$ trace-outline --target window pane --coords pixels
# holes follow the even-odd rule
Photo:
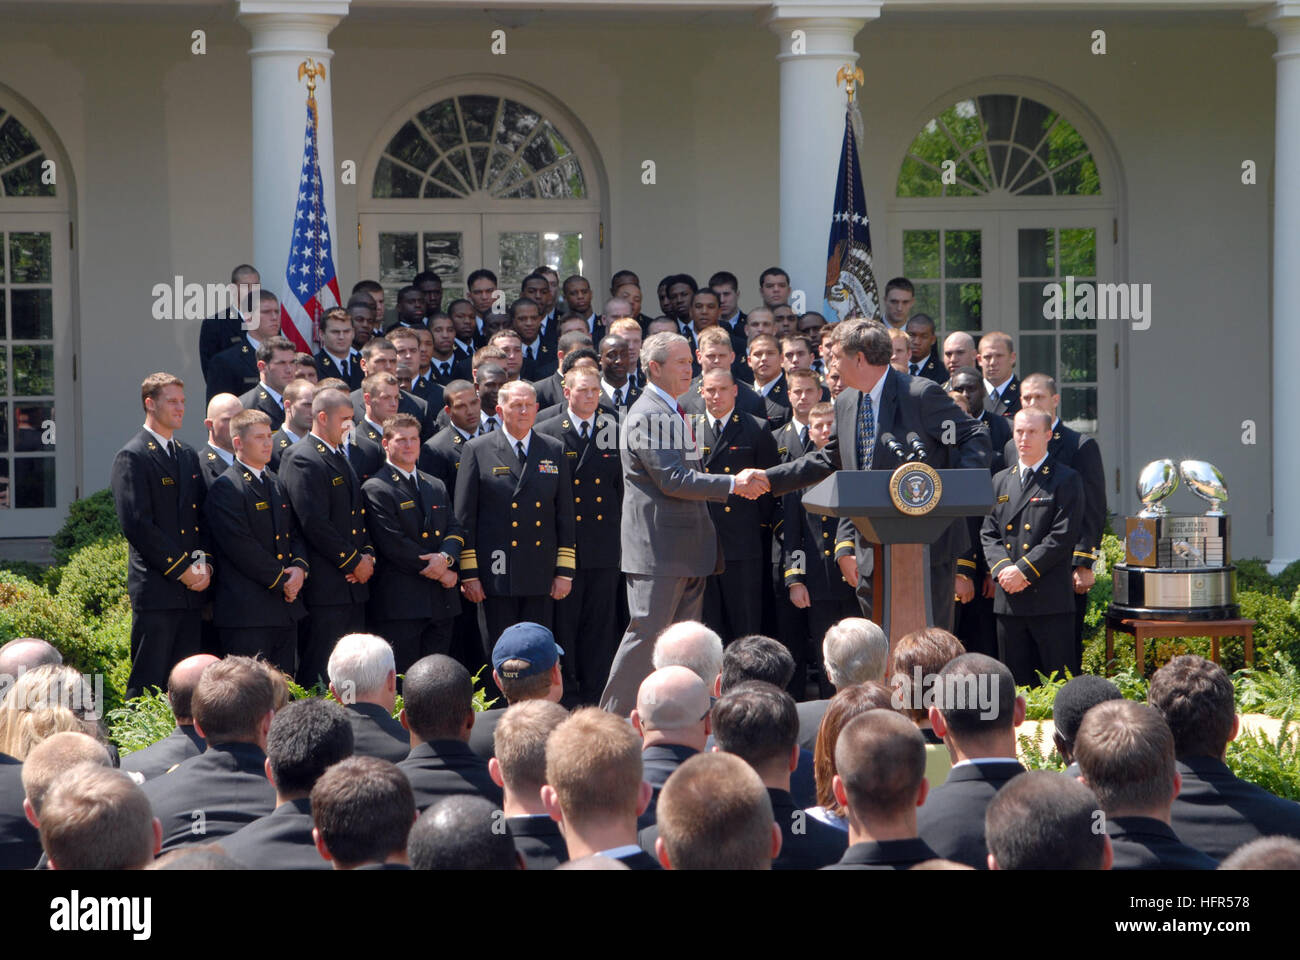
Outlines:
[[[462,142],[463,138],[454,103],[450,98],[427,107],[417,115],[417,119],[440,149],[447,150]]]
[[[1055,335],[1038,335],[1022,335],[1020,339],[1017,362],[1017,368],[1021,378],[1031,373],[1044,373],[1056,378]]]
[[[939,289],[941,285],[937,282],[923,283],[914,283],[915,301],[912,313],[924,313],[938,320],[941,316]]]
[[[408,284],[419,268],[417,261],[418,242],[416,233],[380,233],[378,237],[379,255],[379,281],[385,292],[385,314],[396,306],[396,290]],[[384,325],[385,317],[377,317],[379,324]]]
[[[1094,276],[1096,271],[1096,230],[1091,228],[1083,229],[1061,229],[1060,234],[1062,274],[1073,275],[1076,279]]]
[[[942,195],[943,184],[937,171],[909,155],[903,162],[897,186],[897,196],[902,197],[937,197]]]
[[[485,188],[495,189],[496,182],[505,170],[511,159],[508,155],[499,150],[494,150],[491,155]]]
[[[963,231],[950,231],[945,231],[945,278],[982,278],[981,253],[981,230]]]
[[[498,243],[499,265],[498,269],[499,287],[507,292],[507,300],[513,300],[518,294],[524,277],[528,275],[538,263],[541,254],[538,234],[531,232],[504,232],[500,234]]]
[[[914,281],[916,277],[928,278],[936,278],[940,277],[939,251],[939,230],[905,230],[903,234],[904,258],[904,274]]]
[[[1043,177],[1047,171],[1040,161],[1016,148],[1013,154],[1009,176],[1013,179],[1007,188],[1012,192],[1032,195],[1052,193],[1050,180],[1044,179],[1031,185],[1031,182]]]
[[[1055,173],[1056,193],[1062,195],[1096,195],[1101,193],[1099,176],[1093,157],[1086,155]]]
[[[501,195],[504,198],[526,198],[531,199],[536,198],[536,187],[534,182],[529,180]]]
[[[1016,108],[1017,97],[1009,95],[986,95],[978,98],[979,109],[988,131],[987,136],[991,141],[1010,140]]]
[[[36,290],[11,289],[10,294],[13,310],[13,340],[53,340],[52,291],[48,289]]]
[[[54,404],[50,403],[17,403],[13,406],[15,411],[14,450],[21,452],[54,452],[54,443],[44,443],[48,431],[49,439],[54,439]]]
[[[505,149],[511,157],[515,155],[540,121],[537,114],[515,101],[505,100],[500,122],[498,121],[495,133],[495,143]]]
[[[33,396],[54,395],[54,346],[13,346],[14,368],[14,395],[23,396]]]
[[[945,328],[950,331],[957,330],[977,331],[981,329],[982,303],[982,284],[978,283],[945,284]]]
[[[9,394],[8,385],[7,372],[9,367],[8,358],[8,348],[0,345],[0,394]]]
[[[1092,335],[1062,335],[1061,340],[1062,382],[1096,382],[1097,376],[1096,337]]]
[[[469,158],[464,150],[458,150],[451,153],[447,159],[460,175],[466,190],[472,190],[475,182],[470,171]],[[442,175],[441,179],[450,181],[448,177]]]
[[[467,139],[473,142],[489,142],[491,138],[492,128],[495,121],[499,98],[493,96],[469,95],[459,97],[459,102],[464,122]]]
[[[43,182],[43,166],[45,159],[42,155],[38,155],[0,176],[0,186],[3,194],[15,197],[55,196],[56,189],[54,184]]]
[[[0,509],[6,509],[11,508],[12,504],[10,489],[10,461],[6,458],[0,458]]]
[[[1060,417],[1070,428],[1091,434],[1096,434],[1098,414],[1096,387],[1065,387],[1060,391],[1062,396]]]
[[[437,157],[437,152],[418,130],[414,123],[408,122],[398,132],[389,143],[385,152],[419,170],[427,170]]]
[[[0,167],[4,167],[41,149],[30,133],[14,116],[10,114],[0,126]]]
[[[10,263],[10,283],[50,283],[52,271],[51,262],[51,233],[11,233],[9,237]]]
[[[1018,234],[1019,265],[1018,270],[1020,277],[1051,277],[1056,276],[1053,231],[1049,229],[1019,229]]]
[[[1030,150],[1034,150],[1041,141],[1056,118],[1056,113],[1041,103],[1023,97],[1020,101],[1019,116],[1017,122],[1015,137],[1016,142]]]
[[[983,140],[983,127],[977,115],[974,103],[970,100],[963,100],[939,115],[950,135],[960,148],[968,149]]]
[[[374,198],[414,198],[419,196],[421,176],[405,168],[399,166],[387,158],[382,158],[377,166],[372,191]]]
[[[1021,330],[1055,330],[1055,321],[1044,317],[1046,299],[1043,293],[1046,281],[1032,281],[1019,283],[1019,321]]]
[[[455,199],[462,198],[462,194],[458,191],[452,189],[439,181],[430,179],[425,182],[422,196],[426,198],[450,198]]]
[[[18,457],[13,460],[14,470],[14,501],[17,508],[47,508],[56,506],[55,485],[55,461],[53,457]]]
[[[489,148],[485,147],[475,147],[470,150],[472,156],[475,179],[475,184],[480,190],[486,186],[485,180],[488,160]]]
[[[431,182],[435,182],[451,191],[456,195],[460,195],[467,189],[458,178],[451,163],[450,156],[442,162],[437,165],[431,173]],[[425,196],[429,195],[426,189]]]
[[[424,254],[423,269],[437,273],[443,282],[444,295],[443,300],[444,304],[463,296],[464,284],[464,269],[463,236],[460,232],[423,233],[423,244]]]
[[[0,402],[0,453],[9,452],[9,444],[8,403],[4,402]]]
[[[557,271],[562,279],[568,275],[583,273],[582,246],[582,235],[579,231],[570,233],[543,233],[542,244],[543,255],[541,261]]]
[[[6,339],[8,335],[8,328],[6,316],[6,298],[3,290],[0,290],[0,339]],[[0,387],[3,387],[3,378],[0,376]],[[2,365],[3,360],[0,360],[0,365]]]

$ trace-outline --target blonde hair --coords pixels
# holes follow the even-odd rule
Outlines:
[[[552,732],[546,743],[546,783],[555,790],[565,819],[570,821],[601,820],[620,817],[634,819],[642,776],[641,741],[626,720],[595,707],[578,709]]]
[[[82,674],[71,666],[47,664],[22,673],[0,705],[0,751],[23,761],[32,747],[55,733],[67,730],[82,732],[98,738],[100,729],[91,687]]]

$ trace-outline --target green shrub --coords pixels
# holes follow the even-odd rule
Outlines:
[[[118,536],[109,539],[92,543],[82,547],[72,554],[63,570],[57,592],[60,597],[83,610],[87,616],[98,617],[114,606],[121,604],[127,597],[128,548],[125,538]]]
[[[105,489],[71,503],[66,521],[51,539],[55,566],[61,566],[67,562],[75,551],[86,545],[103,539],[122,534],[111,490]]]
[[[1068,766],[1053,744],[1051,751],[1044,752],[1044,729],[1041,725],[1036,727],[1033,734],[1021,733],[1017,735],[1020,758],[1027,770],[1048,770],[1064,772]]]
[[[1280,718],[1300,704],[1300,670],[1283,654],[1277,652],[1264,670],[1264,664],[1257,662],[1257,669],[1244,669],[1237,671],[1233,678],[1237,710],[1242,713],[1255,713]]]
[[[28,580],[35,584],[43,584],[49,568],[35,562],[18,560],[0,560],[0,571]]]
[[[1271,593],[1276,591],[1276,585],[1274,577],[1267,572],[1266,562],[1258,558],[1250,558],[1236,561],[1237,571],[1236,580],[1238,592],[1248,590],[1263,593]]]
[[[124,757],[170,735],[175,726],[175,720],[165,693],[150,691],[145,694],[131,699],[119,707],[107,712],[106,719],[109,728],[110,738]]]
[[[1261,730],[1244,731],[1228,745],[1226,763],[1237,776],[1284,798],[1300,801],[1300,738],[1292,728],[1289,710],[1275,739],[1271,739]]]

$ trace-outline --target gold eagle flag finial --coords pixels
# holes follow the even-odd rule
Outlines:
[[[303,81],[304,75],[307,79],[307,87],[309,95],[314,94],[317,79],[324,79],[326,74],[324,64],[316,62],[311,57],[299,64],[297,77],[299,82]]]
[[[864,82],[864,75],[860,67],[856,67],[851,64],[846,64],[837,71],[836,78],[837,87],[841,84],[845,84],[849,104],[853,103],[857,86]]]

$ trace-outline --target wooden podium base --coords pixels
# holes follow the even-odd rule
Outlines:
[[[929,545],[911,543],[876,546],[876,563],[873,578],[872,608],[873,618],[883,629],[889,640],[891,651],[903,636],[930,626],[931,603]]]

